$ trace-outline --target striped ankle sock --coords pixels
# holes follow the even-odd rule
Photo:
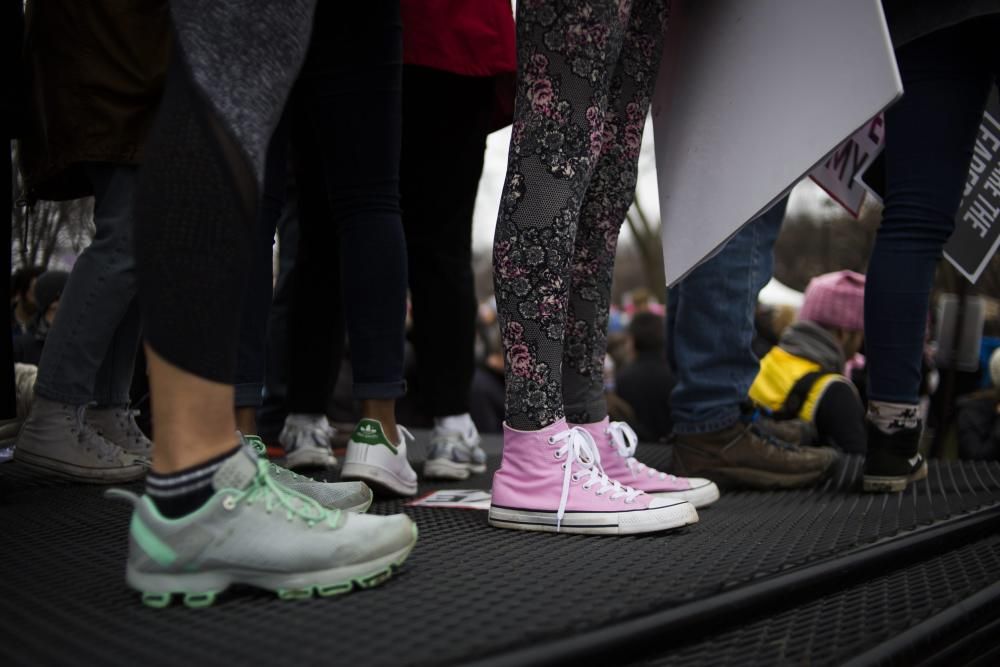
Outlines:
[[[147,474],[145,493],[151,497],[158,510],[167,518],[180,518],[198,509],[214,495],[213,476],[225,460],[239,452],[242,446],[238,445],[231,450],[198,465],[168,474],[160,474],[152,471]]]

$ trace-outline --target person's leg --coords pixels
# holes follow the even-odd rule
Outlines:
[[[506,367],[506,423],[513,428],[531,430],[543,428],[564,419],[562,377],[563,347],[579,217],[604,139],[610,80],[620,53],[625,27],[616,2],[582,4],[551,2],[523,8],[518,17],[518,87],[508,164],[494,243],[494,280]],[[590,39],[566,40],[566,34],[590,30],[595,34]]]
[[[140,478],[144,473],[150,444],[135,427],[136,438],[128,438],[128,428],[118,428],[119,417],[125,417],[123,426],[135,426],[127,409],[129,388],[139,334],[137,316],[133,305],[136,287],[132,241],[132,204],[138,170],[133,166],[91,164],[86,169],[95,193],[95,238],[76,261],[61,298],[59,312],[45,343],[35,387],[36,399],[19,436],[16,457],[27,464],[60,475],[87,481],[114,482]],[[105,410],[95,413],[93,422],[84,418],[87,406],[96,399]],[[98,428],[109,437],[98,434]]]
[[[253,136],[241,133],[248,125],[268,134],[267,119],[277,115],[284,98],[283,88],[296,64],[297,34],[273,16],[249,19],[282,28],[265,50],[244,52],[220,41],[196,42],[196,74],[189,69],[183,40],[179,35],[163,101],[147,151],[147,161],[137,199],[136,255],[148,353],[157,446],[144,497],[118,491],[134,505],[127,579],[149,605],[164,606],[180,591],[190,606],[205,606],[232,583],[250,583],[292,599],[340,593],[384,579],[406,558],[416,539],[415,524],[403,516],[385,518],[327,511],[316,499],[282,485],[250,449],[236,446],[233,385],[242,301],[252,249],[252,235],[262,165],[251,157]],[[245,77],[260,76],[253,88],[274,95],[257,99],[247,116],[226,117],[232,107],[211,105],[195,80],[221,94],[210,82],[239,69]],[[281,20],[308,24],[310,8],[290,3],[281,6]],[[233,68],[226,58],[265,61],[272,66]],[[244,17],[238,14],[225,16],[227,29]],[[184,27],[184,13],[174,17]]]
[[[786,198],[748,224],[727,242],[721,251],[697,267],[670,290],[668,298],[668,358],[676,375],[677,383],[671,395],[671,410],[676,434],[706,433],[731,427],[739,419],[750,387],[759,370],[759,361],[753,353],[754,317],[758,294],[771,278],[773,271],[773,248],[782,224],[787,203]]]
[[[17,416],[17,396],[15,380],[12,337],[4,334],[0,339],[0,463],[10,459],[22,422]],[[4,248],[3,257],[0,261],[0,279],[3,283],[3,294],[11,294],[11,222],[8,214],[0,233],[0,247]],[[11,156],[5,154],[0,161],[0,211],[13,211],[13,186]],[[9,137],[13,132],[13,128],[0,125],[0,134],[3,138],[2,144],[9,151],[10,146]],[[16,31],[10,30],[15,34],[20,35],[23,26],[19,23]],[[20,21],[20,6],[14,13]]]
[[[262,406],[257,412],[258,432],[265,441],[271,442],[277,439],[287,415],[287,403],[289,376],[289,320],[298,246],[298,196],[293,182],[290,182],[285,206],[277,224],[278,252],[278,271],[267,325],[266,340],[266,364]]]
[[[719,497],[718,489],[709,480],[676,478],[648,467],[634,459],[637,435],[623,422],[610,423],[604,391],[604,364],[606,355],[611,286],[619,232],[634,198],[639,152],[660,58],[660,40],[654,39],[665,30],[666,14],[663,4],[658,2],[634,3],[619,62],[611,81],[602,149],[582,206],[574,251],[568,312],[564,338],[562,369],[563,399],[568,423],[585,428],[598,446],[604,470],[611,478],[649,493],[689,500],[698,508],[712,503]],[[657,47],[647,48],[652,38]]]
[[[475,321],[477,308],[472,269],[472,218],[496,88],[493,77],[469,77],[421,67],[405,66],[403,76],[403,122],[401,164],[401,202],[407,247],[412,315],[411,335],[416,355],[416,383],[419,407],[435,419],[424,475],[429,478],[460,479],[485,471],[485,454],[479,446],[479,436],[469,412],[470,391],[474,366]],[[449,188],[440,187],[441,174],[447,174]]]
[[[253,252],[242,314],[235,381],[235,403],[237,426],[242,434],[257,434],[256,411],[261,404],[264,384],[267,325],[273,290],[273,247],[276,226],[284,205],[287,170],[287,145],[286,122],[281,122],[275,130],[268,152],[259,215],[256,221]]]
[[[327,223],[340,232],[340,264],[344,308],[350,342],[355,398],[360,401],[362,418],[349,441],[342,475],[343,479],[360,479],[400,495],[416,494],[416,476],[405,457],[405,431],[395,424],[395,399],[404,394],[403,359],[406,300],[406,251],[399,206],[400,109],[402,42],[398,1],[384,0],[348,8],[317,5],[314,39],[297,86],[303,114],[321,156],[331,217]],[[301,236],[306,242],[305,217]]]
[[[788,203],[786,198],[741,229],[717,254],[701,264],[671,289],[668,298],[668,357],[678,382],[671,396],[671,410],[674,423],[674,467],[679,474],[704,476],[724,485],[763,488],[790,488],[816,482],[831,470],[837,455],[830,449],[802,448],[778,441],[755,423],[745,421],[742,414],[748,391],[760,367],[752,348],[754,314],[759,292],[772,276],[773,248]]]
[[[623,69],[655,80],[665,9],[664,3],[654,0],[621,7],[618,2],[547,2],[519,7],[517,26],[518,50],[518,87],[508,166],[494,244],[494,279],[505,358],[506,410],[503,463],[494,477],[489,522],[501,528],[616,534],[662,530],[697,521],[697,511],[685,501],[647,496],[608,478],[597,464],[596,444],[587,429],[569,427],[564,417],[562,369],[571,287],[579,264],[606,265],[616,249],[605,244],[604,235],[625,219],[620,200],[629,183],[620,190],[592,176],[601,154],[621,151],[617,176],[632,174],[640,145],[615,126],[617,115],[609,94],[630,94],[613,88],[612,76],[621,59]],[[582,230],[581,212],[592,197],[592,205],[602,209],[609,194],[614,199],[609,208],[622,211],[587,222],[602,229]],[[630,17],[644,33],[622,48]],[[587,251],[598,255],[573,257],[581,233]],[[597,302],[600,297],[581,287],[581,296]],[[646,106],[632,110],[644,119]]]
[[[290,468],[327,467],[336,463],[330,447],[335,433],[327,418],[327,402],[340,369],[344,348],[344,328],[341,277],[339,268],[340,238],[337,228],[333,223],[323,175],[323,156],[312,131],[310,119],[304,107],[303,87],[300,83],[293,92],[291,102],[292,161],[297,193],[297,218],[291,222],[293,234],[285,234],[283,255],[294,254],[294,270],[288,277],[288,327],[287,340],[288,378],[284,420],[278,438],[285,451],[285,462]]]
[[[897,50],[897,60],[907,95],[886,112],[886,194],[883,215],[868,270],[865,293],[865,324],[869,409],[869,454],[866,462],[865,487],[871,490],[902,490],[908,481],[927,473],[925,464],[918,456],[920,426],[917,407],[922,354],[930,292],[942,248],[952,232],[982,114],[995,73],[996,61],[985,54],[982,40],[990,44],[989,29],[999,25],[995,20],[969,22],[919,39]]]
[[[129,303],[112,335],[94,380],[91,405],[86,412],[85,420],[98,434],[130,453],[148,457],[151,452],[152,443],[138,426],[130,406],[130,393],[141,334],[139,307],[135,295],[134,259],[132,249],[133,226],[132,203],[137,176],[133,167],[117,167],[128,174],[127,185],[116,186],[122,189],[113,195],[111,187],[104,190],[102,209],[120,210],[123,218],[116,233],[121,238],[125,249],[121,254],[122,271],[126,272],[132,295]],[[102,177],[100,171],[111,166],[94,165],[88,168],[95,183]],[[112,175],[112,184],[121,177]],[[107,281],[104,286],[108,287],[116,281]],[[116,282],[124,282],[125,277]]]
[[[76,261],[60,301],[59,315],[48,336],[40,364],[36,393],[44,398],[74,405],[85,405],[94,400],[98,374],[110,350],[114,358],[117,346],[122,346],[121,355],[127,357],[129,344],[134,358],[136,327],[131,325],[125,333],[133,337],[131,341],[114,340],[137,292],[132,247],[132,202],[138,170],[135,166],[94,164],[86,168],[95,192],[94,220],[96,231],[94,239]],[[127,383],[131,378],[131,367],[113,375],[128,375],[124,390],[121,382],[112,382],[111,373],[106,368],[98,401],[127,398]]]

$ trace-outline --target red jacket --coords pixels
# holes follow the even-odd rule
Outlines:
[[[402,0],[400,4],[403,24],[404,63],[446,71],[461,75],[483,77],[516,72],[515,28],[510,0]]]

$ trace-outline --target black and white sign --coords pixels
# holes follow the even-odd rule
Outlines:
[[[426,495],[409,503],[409,506],[488,510],[490,506],[491,495],[489,491],[477,490],[439,490]]]
[[[944,249],[944,255],[970,282],[976,283],[1000,245],[1000,101],[994,89],[977,135],[964,194],[955,221],[955,229]]]

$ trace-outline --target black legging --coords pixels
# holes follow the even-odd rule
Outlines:
[[[224,130],[195,87],[189,70],[177,48],[168,71],[166,88],[141,171],[135,205],[135,250],[139,291],[146,341],[161,357],[184,370],[212,381],[231,384],[235,371],[241,312],[250,258],[258,189],[249,160]]]
[[[416,353],[417,372],[414,387],[422,412],[437,417],[467,413],[474,366],[475,321],[477,308],[471,264],[472,218],[494,101],[495,81],[489,77],[471,77],[415,66],[404,66],[403,95],[404,108],[401,177],[403,220],[406,235],[413,323],[412,338]]]

